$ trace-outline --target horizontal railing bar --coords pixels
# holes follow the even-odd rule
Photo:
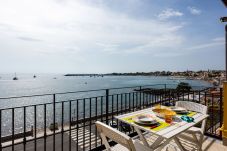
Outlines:
[[[49,96],[55,94],[57,95],[62,94],[68,94],[75,93],[90,92],[99,91],[103,91],[107,89],[111,90],[118,89],[132,88],[141,87],[139,86],[133,86],[131,87],[121,87],[111,88],[95,89],[88,90],[76,91],[63,92],[51,93],[42,94],[32,95],[17,96],[5,97],[0,97],[0,99],[10,99],[21,98],[30,97],[45,96]],[[163,84],[156,84],[154,85],[143,85],[146,86],[152,86],[161,85],[165,85]]]
[[[154,84],[152,85],[144,85],[140,86],[142,85],[127,87],[121,87],[111,88],[95,89],[88,90],[74,91],[65,92],[49,93],[44,94],[30,95],[18,96],[4,97],[0,97],[0,100],[7,99],[25,98],[30,97],[48,96],[50,96],[54,94],[58,95],[63,94],[79,93],[86,92],[105,91],[103,90],[110,89],[108,90],[123,89],[131,88],[142,87],[153,86],[164,85],[162,86],[169,85],[176,85],[174,84]],[[201,87],[199,86],[192,86],[195,87]],[[209,88],[211,87],[206,87],[206,89]]]
[[[54,103],[52,102],[47,102],[49,103],[44,103],[34,104],[22,106],[18,106],[14,107],[4,108],[0,109],[0,110],[4,111],[5,110],[9,110],[22,108],[27,107],[25,108],[37,106],[50,105]],[[63,102],[65,103],[66,102],[70,102],[71,101],[72,102],[84,100],[84,99],[87,100],[91,98],[92,99],[104,97],[104,95],[102,96],[89,97],[85,98],[75,99],[69,99],[69,100],[54,102],[57,104],[59,104]],[[116,95],[118,94],[111,94],[113,95],[109,95],[109,96]],[[122,94],[126,94],[124,93],[119,93],[118,95]],[[132,91],[131,93],[133,93]]]
[[[0,109],[0,110],[4,111],[5,110],[9,110],[22,108],[27,107],[25,108],[37,106],[49,105],[53,104],[53,102],[49,102],[47,103],[32,104],[30,105],[20,106],[5,108]],[[103,97],[106,95],[102,95],[100,96],[88,97],[84,98],[74,99],[69,99],[69,100],[54,102],[57,104],[59,104],[63,102],[65,103],[66,102],[70,102],[71,100],[71,102],[84,100],[85,98],[85,100],[99,98]],[[123,94],[126,94],[126,93],[115,93],[108,96],[111,96]],[[135,92],[131,92],[127,93],[127,94],[133,93]],[[94,101],[93,99],[92,101]]]
[[[124,87],[112,88],[108,90],[122,89],[133,88],[139,87],[153,86],[161,85],[165,86],[165,84],[155,84],[151,85],[143,85],[141,86],[141,85],[129,87]]]
[[[43,103],[41,104],[36,104],[21,106],[12,107],[8,108],[4,108],[0,109],[0,110],[4,111],[5,110],[18,109],[26,107],[27,109],[29,107],[40,106],[54,104],[52,103]]]

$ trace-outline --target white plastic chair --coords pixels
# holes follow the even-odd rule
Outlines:
[[[203,149],[202,148],[202,146],[204,135],[205,127],[206,123],[206,119],[202,121],[201,127],[192,127],[190,128],[182,134],[181,133],[178,137],[191,142],[195,143],[199,150]],[[186,101],[180,101],[176,102],[176,104],[177,107],[182,107],[187,109],[188,110],[198,112],[203,114],[207,114],[207,106],[198,103]],[[189,136],[191,135],[192,137]]]
[[[95,122],[96,126],[103,143],[105,146],[107,151],[151,151],[152,149],[145,146],[138,141],[136,140],[132,140],[132,138],[131,138],[125,134],[103,123],[98,121]],[[117,143],[119,143],[111,148],[108,142],[107,138],[108,138]]]

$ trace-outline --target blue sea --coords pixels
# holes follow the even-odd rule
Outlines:
[[[130,87],[148,85],[153,88],[164,88],[164,84],[168,84],[165,86],[172,88],[176,87],[178,83],[183,82],[187,82],[195,89],[197,89],[211,86],[208,82],[197,80],[172,80],[168,77],[150,76],[106,76],[102,77],[76,76],[67,77],[61,74],[36,74],[36,78],[33,78],[33,74],[17,74],[18,80],[12,80],[15,74],[0,74],[0,98],[14,97],[35,95],[48,94],[68,92],[83,91],[88,90],[94,90],[103,89],[98,91],[63,94],[56,94],[56,102],[71,100],[96,96],[100,96],[105,95],[105,89],[125,87]],[[38,104],[49,103],[53,102],[53,95],[48,95],[44,96],[28,97],[5,99],[0,99],[0,109],[25,106]],[[2,135],[9,135],[12,131],[11,127],[8,125],[12,125],[12,109],[2,110]],[[14,110],[15,120],[15,131],[19,132],[23,131],[23,119],[24,117],[23,112],[24,108],[18,108]],[[34,126],[34,106],[29,106],[31,107],[26,107],[26,128],[28,129],[32,126]],[[37,127],[41,129],[43,128],[44,105],[40,105],[36,107],[37,121]],[[53,105],[47,105],[47,125],[51,123],[53,118]],[[65,115],[64,116],[65,122],[69,122],[69,103],[66,102],[64,105],[65,111],[64,110]],[[61,112],[61,104],[59,103],[56,107],[56,121],[60,122]],[[128,92],[130,89],[113,89],[115,90],[110,90],[110,94]],[[79,104],[79,118],[83,114],[82,107],[83,105],[82,100]],[[75,114],[76,107],[74,103],[72,103],[72,114],[76,115]],[[86,110],[89,110],[89,102],[90,101],[86,100]],[[94,104],[95,100],[92,100],[92,112],[94,112]],[[98,110],[100,111],[101,102],[98,99]],[[86,117],[89,112],[86,113]]]
[[[67,77],[61,74],[36,74],[37,78],[33,78],[33,74],[16,74],[19,80],[13,81],[14,74],[0,74],[0,97],[20,96],[29,95],[64,92],[75,91],[87,90],[96,89],[103,89],[121,87],[139,86],[148,85],[163,84],[176,85],[180,82],[188,82],[191,86],[196,87],[203,87],[212,86],[208,82],[197,80],[170,80],[169,77],[149,76],[107,76],[101,77],[75,76]]]

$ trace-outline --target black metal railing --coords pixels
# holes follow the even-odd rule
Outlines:
[[[95,90],[71,92],[50,94],[28,96],[0,98],[3,107],[0,110],[0,150],[49,150],[65,150],[94,150],[100,147],[102,143],[99,137],[94,123],[98,120],[111,125],[128,134],[132,134],[133,130],[115,120],[114,116],[150,107],[156,104],[170,105],[174,105],[177,100],[185,100],[192,101],[207,105],[209,109],[208,115],[210,115],[207,122],[205,134],[214,137],[221,139],[221,135],[217,130],[222,124],[222,89],[220,89],[215,93],[209,88],[200,89],[184,92],[175,91],[174,86],[159,84],[156,85],[141,86],[118,88]],[[117,122],[117,126],[113,124]]]

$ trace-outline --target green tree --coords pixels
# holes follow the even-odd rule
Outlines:
[[[189,84],[189,83],[184,82],[180,82],[177,86],[176,90],[182,92],[186,92],[191,90],[192,89],[190,85]]]

